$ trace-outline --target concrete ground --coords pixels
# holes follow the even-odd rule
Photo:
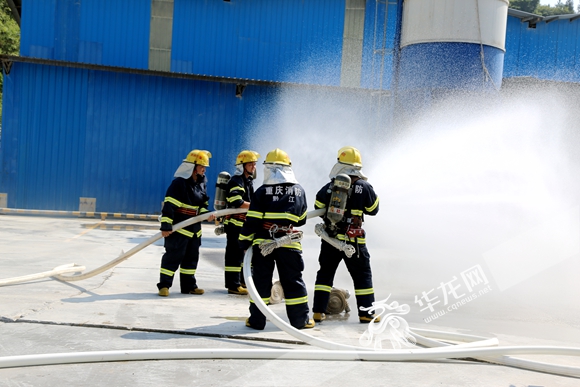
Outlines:
[[[263,332],[245,327],[244,321],[248,314],[248,296],[228,295],[223,285],[223,256],[225,236],[214,236],[212,224],[204,224],[204,237],[197,277],[198,283],[207,292],[201,296],[179,294],[176,282],[168,298],[158,297],[156,286],[163,247],[160,240],[108,271],[82,281],[65,282],[47,278],[0,287],[0,358],[21,355],[143,349],[251,349],[319,349],[303,343],[269,323]],[[431,265],[425,259],[381,246],[368,236],[373,263],[376,297],[410,305],[410,313],[403,317],[414,328],[471,334],[498,338],[501,345],[540,345],[580,347],[580,313],[577,306],[579,266],[577,256],[545,270],[542,274],[504,291],[499,291],[485,267],[465,261],[465,266],[442,269]],[[487,386],[579,386],[580,379],[469,360],[413,361],[399,362],[296,360],[211,359],[161,360],[105,362],[0,368],[0,386],[272,386]],[[76,263],[92,271],[154,235],[157,228],[156,222],[0,215],[0,280],[46,271],[63,264]],[[368,326],[358,323],[353,296],[349,300],[353,310],[350,314],[332,315],[328,320],[305,332],[315,337],[343,344],[358,345]],[[311,301],[317,267],[318,241],[309,222],[305,228],[304,251],[306,281]],[[580,367],[580,357],[521,355],[522,358]],[[352,292],[354,287],[342,265],[334,285]],[[270,308],[286,320],[284,304],[275,304]],[[462,279],[471,278],[471,288],[457,288]],[[440,285],[445,283],[449,290],[435,298]],[[474,266],[473,275],[462,275]]]

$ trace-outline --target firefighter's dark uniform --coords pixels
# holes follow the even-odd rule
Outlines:
[[[164,242],[166,252],[161,259],[160,281],[157,285],[158,289],[171,287],[175,273],[179,267],[181,292],[188,293],[197,288],[195,274],[198,263],[202,232],[200,223],[195,223],[170,234]],[[178,177],[173,180],[166,193],[162,210],[161,231],[172,231],[172,226],[199,214],[207,212],[209,198],[206,192],[207,181],[205,177],[198,177],[198,182],[191,177],[187,179]]]
[[[238,241],[240,233],[246,218],[246,214],[236,214],[232,215],[228,215],[224,221],[224,228],[227,238],[227,242],[225,252],[225,287],[229,289],[235,290],[244,283],[242,275],[242,265],[244,257],[244,252],[240,247]],[[232,176],[227,186],[226,193],[227,208],[238,208],[245,202],[250,202],[254,194],[253,179],[242,174]]]
[[[289,183],[284,183],[273,185],[263,185],[257,189],[250,205],[246,220],[239,237],[240,247],[244,250],[253,245],[252,271],[254,283],[259,294],[263,301],[268,304],[272,286],[273,270],[277,266],[280,281],[284,291],[287,315],[292,326],[299,329],[305,326],[309,321],[308,299],[306,287],[302,277],[303,266],[301,242],[297,242],[277,248],[270,254],[263,256],[258,245],[263,241],[284,236],[286,232],[279,232],[271,236],[269,230],[271,225],[288,228],[304,225],[306,221],[307,207],[305,192],[299,184]],[[266,322],[266,317],[250,299],[250,311],[249,324],[256,329],[264,329]]]
[[[363,179],[358,179],[352,185],[352,190],[346,206],[344,218],[337,225],[338,232],[334,235],[328,234],[340,240],[345,240],[356,248],[356,253],[350,258],[340,251],[323,240],[319,257],[320,268],[317,274],[315,285],[313,308],[313,313],[325,313],[337,268],[343,259],[353,280],[354,285],[359,317],[370,317],[367,311],[361,311],[359,307],[370,307],[375,300],[374,295],[370,257],[366,245],[365,234],[362,229],[363,215],[377,215],[379,208],[379,199],[371,185]],[[328,208],[332,185],[332,181],[320,189],[316,196],[315,209]]]

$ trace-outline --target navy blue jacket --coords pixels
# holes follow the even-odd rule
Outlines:
[[[161,231],[171,231],[174,225],[190,218],[193,216],[208,212],[208,205],[209,197],[207,194],[207,179],[202,177],[198,183],[191,177],[187,179],[179,177],[174,179],[167,189],[162,209],[161,226]],[[201,223],[196,223],[176,231],[188,237],[201,237]]]
[[[239,241],[240,246],[244,251],[252,245],[256,245],[266,239],[272,239],[269,231],[264,227],[264,223],[275,224],[279,227],[285,227],[292,226],[297,227],[306,224],[307,206],[306,195],[304,190],[300,184],[284,183],[275,185],[263,185],[257,189],[251,202],[250,207],[246,215],[246,220],[240,234]],[[301,245],[298,241],[289,245],[283,246],[286,248],[301,250]],[[280,237],[285,233],[279,233],[273,237]]]

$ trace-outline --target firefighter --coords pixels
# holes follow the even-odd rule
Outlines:
[[[312,328],[316,324],[309,318],[308,299],[306,287],[302,278],[304,263],[302,259],[302,249],[299,240],[283,245],[264,256],[260,247],[261,242],[273,242],[278,239],[301,234],[293,228],[306,224],[307,205],[305,192],[294,176],[289,156],[281,149],[275,149],[268,153],[264,162],[264,183],[256,191],[250,205],[246,220],[240,234],[239,240],[240,246],[243,250],[253,247],[252,273],[256,288],[263,301],[268,305],[271,292],[274,267],[276,266],[285,297],[286,311],[291,325],[297,329]],[[266,324],[266,318],[250,298],[250,316],[246,321],[246,326],[262,331]]]
[[[198,288],[195,276],[199,258],[199,248],[201,244],[201,223],[196,223],[176,231],[172,232],[172,226],[194,216],[208,212],[207,180],[205,174],[206,167],[209,167],[209,160],[211,153],[205,150],[192,150],[183,161],[174,174],[174,179],[167,190],[163,205],[161,219],[161,232],[164,239],[165,252],[161,260],[160,281],[157,285],[159,296],[168,296],[176,272],[179,267],[181,293],[199,295],[203,294],[205,290]],[[207,220],[211,221],[216,218],[211,214]]]
[[[345,242],[354,247],[355,254],[349,258],[346,254],[322,239],[319,260],[320,267],[316,277],[313,308],[313,317],[316,322],[321,322],[326,318],[325,314],[336,271],[340,262],[344,260],[354,284],[359,320],[362,324],[373,321],[374,316],[360,309],[370,307],[375,300],[372,279],[370,256],[366,246],[365,233],[362,227],[364,220],[364,215],[376,215],[379,210],[379,199],[371,185],[367,182],[367,178],[362,171],[362,161],[359,149],[350,146],[339,149],[337,162],[330,173],[331,182],[323,186],[316,195],[315,209],[327,208],[327,213],[323,216],[326,231],[329,236]],[[329,207],[334,181],[338,175],[350,177],[351,184],[346,196],[346,203],[341,220],[333,224],[329,220]],[[374,321],[379,322],[381,316],[377,316]]]
[[[224,221],[224,228],[227,238],[227,242],[225,252],[225,286],[230,294],[247,295],[248,292],[243,281],[242,267],[244,256],[244,252],[240,247],[238,243],[240,232],[246,218],[246,214],[237,214],[233,215],[228,215]],[[228,182],[226,190],[226,198],[227,208],[249,208],[251,200],[254,194],[253,179],[254,181],[256,170],[256,162],[260,156],[257,152],[249,150],[243,150],[238,155],[236,159],[236,170],[233,176]]]

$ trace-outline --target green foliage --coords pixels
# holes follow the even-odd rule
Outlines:
[[[560,2],[553,7],[545,5],[538,6],[534,13],[543,16],[547,16],[560,15],[571,14],[575,13],[572,6],[571,10],[567,5]]]
[[[0,0],[0,53],[6,54],[17,55],[19,50],[20,36],[20,28],[13,18],[11,11],[6,1],[7,0]]]
[[[544,16],[571,14],[575,13],[574,10],[574,1],[572,0],[559,1],[555,6],[544,5],[540,4],[540,0],[511,0],[508,8],[519,10],[526,12]],[[578,9],[580,12],[580,4]]]
[[[509,4],[509,8],[519,10],[530,13],[534,13],[534,12],[539,5],[540,4],[540,0],[511,0]]]
[[[20,42],[20,28],[13,18],[11,11],[6,0],[0,0],[0,54],[18,55]],[[1,124],[2,110],[2,101],[3,79],[3,75],[0,71],[0,122]]]

